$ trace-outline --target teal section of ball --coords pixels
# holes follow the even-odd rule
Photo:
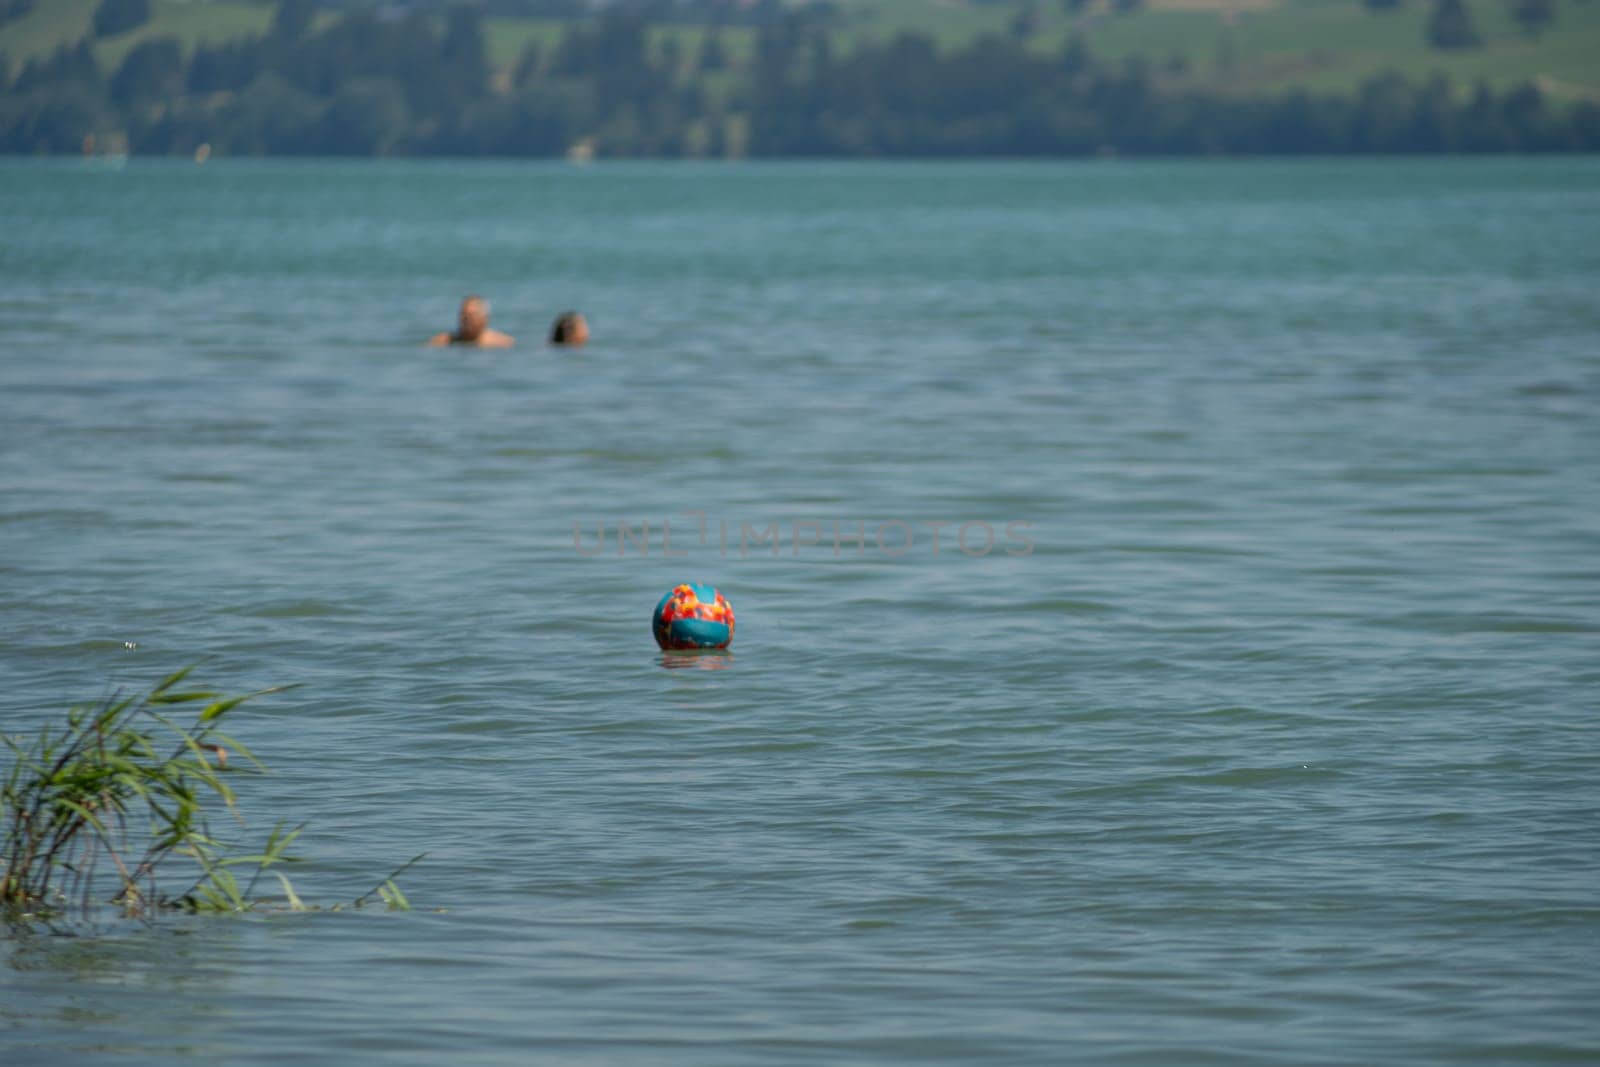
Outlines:
[[[661,647],[674,649],[695,648],[724,648],[731,642],[731,633],[725,623],[703,620],[687,620],[679,619],[669,624],[666,644]]]

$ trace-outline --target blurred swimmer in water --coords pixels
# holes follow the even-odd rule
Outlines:
[[[515,342],[513,337],[489,327],[490,304],[482,296],[470,295],[463,299],[459,312],[458,328],[455,333],[439,333],[430,338],[429,344],[437,346],[453,344],[470,345],[485,347],[509,347]]]
[[[589,337],[589,329],[583,315],[574,311],[568,311],[560,315],[553,324],[550,336],[551,345],[578,346],[585,344]]]

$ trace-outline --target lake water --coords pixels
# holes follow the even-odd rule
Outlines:
[[[308,820],[294,882],[308,903],[348,902],[419,851],[400,883],[416,910],[257,914],[0,934],[0,1059],[6,1063],[1056,1064],[1595,1063],[1600,1045],[1600,161],[1591,160],[1014,164],[616,165],[10,161],[0,164],[0,728],[18,734],[66,708],[204,659],[198,680],[229,691],[300,684],[239,711],[230,728],[273,772],[235,779],[252,842],[279,820]],[[650,638],[649,610],[679,580],[715,583],[738,612],[730,654],[663,657]],[[488,295],[511,351],[428,349],[467,291]],[[594,340],[580,351],[547,349],[543,331],[567,307],[587,313]]]

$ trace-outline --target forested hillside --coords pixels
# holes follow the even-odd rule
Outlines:
[[[1068,0],[1053,4],[842,0],[811,3],[625,0],[596,12],[577,0],[497,0],[371,4],[286,0],[275,5],[169,0],[0,0],[0,150],[13,153],[105,151],[147,154],[617,156],[895,156],[1579,151],[1600,149],[1600,108],[1586,68],[1563,66],[1570,41],[1589,41],[1600,14],[1587,0],[1512,0],[1489,11],[1484,0],[1299,0],[1298,19],[1327,30],[1323,48],[1270,47],[1274,0]]]

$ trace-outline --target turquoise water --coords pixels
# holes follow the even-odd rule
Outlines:
[[[401,879],[416,910],[264,914],[0,935],[0,1057],[4,1062],[654,1064],[1593,1062],[1600,1059],[1600,724],[1600,163],[1563,161],[565,167],[428,163],[0,164],[0,727],[17,733],[54,711],[202,659],[201,680],[231,690],[299,682],[232,723],[274,773],[236,782],[252,833],[307,818],[296,885],[309,902],[348,901],[418,851],[429,856]],[[650,640],[649,609],[680,579],[715,583],[739,614],[729,656],[663,657]],[[489,295],[510,352],[425,349],[469,290]],[[542,331],[566,307],[586,312],[595,340],[577,352],[546,349]]]

